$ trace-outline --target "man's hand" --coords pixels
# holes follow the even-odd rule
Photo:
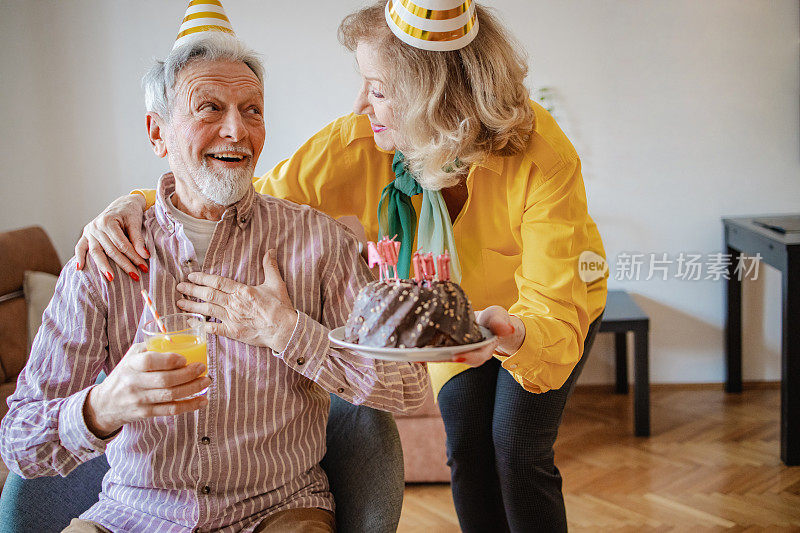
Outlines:
[[[146,351],[143,343],[133,344],[119,363],[104,381],[91,390],[84,406],[84,418],[89,430],[99,438],[106,438],[127,423],[159,416],[175,415],[199,409],[208,405],[208,400],[204,396],[184,399],[205,389],[211,382],[210,378],[201,375],[207,368],[201,363],[193,363],[187,366],[184,356],[172,353],[168,354]]]
[[[178,291],[203,301],[197,302],[185,299],[177,300],[178,307],[188,312],[198,313],[218,319],[220,323],[210,322],[206,324],[207,332],[257,346],[265,346],[277,352],[284,351],[294,329],[298,315],[290,298],[284,281],[279,271],[275,256],[275,250],[270,249],[263,262],[265,277],[263,285],[249,286],[220,276],[199,272],[189,273],[189,282],[180,282],[177,287]]]
[[[78,270],[83,269],[86,264],[86,256],[88,251],[104,278],[112,282],[113,278],[108,260],[110,258],[134,279],[138,280],[137,268],[143,272],[148,272],[147,260],[150,256],[146,248],[141,229],[145,204],[144,197],[138,193],[121,197],[115,200],[99,215],[84,227],[82,235],[75,247]]]
[[[494,343],[479,349],[458,354],[452,358],[454,362],[464,363],[474,367],[480,366],[490,359],[495,352],[505,355],[510,355],[519,350],[525,338],[525,327],[523,322],[518,318],[509,314],[502,306],[491,306],[476,313],[476,321],[481,325],[492,331],[497,337]]]

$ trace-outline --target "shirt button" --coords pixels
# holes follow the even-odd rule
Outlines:
[[[298,365],[302,365],[306,362],[305,361],[304,357],[299,357],[296,361]]]
[[[205,486],[203,486],[201,490],[201,493],[205,495],[209,494],[211,492],[211,488],[207,485]]]
[[[518,364],[511,364],[507,367],[510,369],[512,369],[512,370],[517,368],[518,366]]]
[[[193,260],[191,259],[186,259],[183,261],[183,265],[186,266],[188,266],[192,264],[193,262]]]
[[[239,222],[243,224],[247,221],[247,218],[244,216],[243,216],[239,218]]]
[[[338,393],[343,393],[345,389],[341,387],[337,389]]]
[[[201,443],[205,445],[206,445],[210,444],[211,440],[208,436],[203,436],[201,439]]]

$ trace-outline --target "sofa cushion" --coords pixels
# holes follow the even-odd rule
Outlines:
[[[28,349],[28,354],[34,338],[42,322],[43,313],[53,296],[58,278],[58,276],[44,272],[26,271],[24,274],[23,290],[27,307],[27,316],[28,324],[27,328],[28,338]]]

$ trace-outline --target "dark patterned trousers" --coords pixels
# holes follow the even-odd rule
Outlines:
[[[451,469],[452,492],[461,530],[467,533],[483,533],[508,531],[555,533],[567,531],[567,526],[560,472],[554,463],[553,447],[566,403],[581,372],[602,319],[602,314],[589,327],[583,356],[564,385],[559,389],[536,395],[524,390],[494,357],[481,366],[458,374],[447,382],[438,394],[438,403],[446,427],[448,464]]]

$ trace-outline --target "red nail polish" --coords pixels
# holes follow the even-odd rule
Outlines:
[[[149,250],[148,250],[146,246],[143,245],[143,247],[145,251],[146,255],[147,253],[147,258],[151,257],[150,256]]]
[[[134,272],[130,272],[129,275],[133,280],[138,282],[140,279],[138,275]]]
[[[76,271],[80,271],[81,270],[81,266],[79,262],[76,262]]]
[[[149,270],[148,266],[144,264],[141,264],[137,266],[142,272],[147,273],[149,272]]]
[[[112,274],[113,273],[111,273],[107,271],[105,274],[105,277],[109,280],[107,281],[112,282],[114,278]]]
[[[461,363],[465,362],[466,360],[466,358],[462,357],[456,357],[455,359],[454,357],[454,362]]]

